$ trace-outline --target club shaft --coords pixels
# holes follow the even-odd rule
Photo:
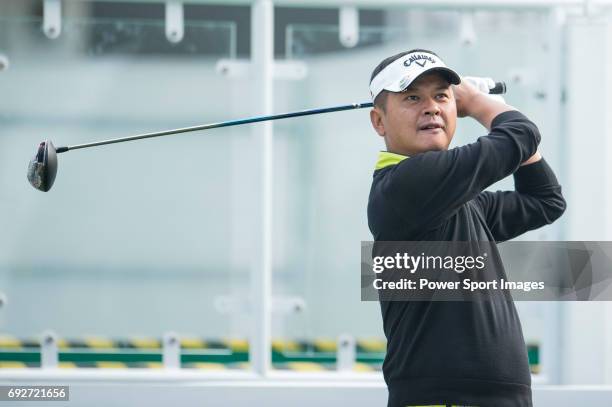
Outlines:
[[[260,116],[243,119],[194,126],[132,136],[128,137],[111,139],[95,142],[62,147],[56,148],[56,153],[61,153],[72,150],[81,149],[99,146],[143,139],[170,135],[196,131],[212,129],[266,121],[282,119],[340,111],[372,107],[373,102],[364,102],[325,108],[313,109],[273,115]],[[496,82],[495,87],[489,91],[493,94],[502,94],[506,92],[506,87],[504,82]]]
[[[156,137],[164,136],[195,131],[206,130],[216,128],[227,127],[258,122],[282,119],[303,116],[355,109],[373,107],[373,102],[365,102],[326,108],[313,109],[287,113],[272,115],[254,117],[243,119],[208,124],[150,133],[142,134],[128,137],[112,139],[89,143],[56,148],[56,153],[62,153],[67,151],[92,147]]]

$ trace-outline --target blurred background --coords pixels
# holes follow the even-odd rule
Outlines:
[[[419,47],[433,50],[462,75],[491,77],[508,85],[506,100],[537,123],[543,136],[541,150],[562,183],[569,209],[557,223],[524,235],[521,240],[611,240],[612,236],[612,32],[611,1],[364,1],[167,1],[1,0],[0,5],[0,335],[0,380],[78,380],[95,370],[94,383],[177,367],[198,378],[231,380],[285,374],[293,380],[316,377],[336,381],[338,390],[349,380],[374,393],[353,393],[355,402],[385,398],[380,370],[386,347],[378,302],[360,302],[360,242],[371,240],[365,213],[372,173],[382,141],[372,129],[366,109],[199,132],[60,154],[58,177],[52,190],[43,194],[27,185],[26,166],[40,140],[50,140],[60,146],[259,115],[369,101],[368,85],[371,72],[382,59],[401,51]],[[541,406],[584,393],[563,386],[612,386],[612,303],[517,302],[535,386],[561,386],[563,393],[533,391]],[[460,119],[453,146],[469,143],[486,132],[474,120]],[[83,405],[93,405],[98,392],[79,393]],[[513,189],[511,176],[490,189]],[[597,393],[592,405],[612,397],[610,390]],[[167,342],[170,337],[180,344],[173,357]]]

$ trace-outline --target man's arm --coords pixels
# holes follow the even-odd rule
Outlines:
[[[520,164],[519,169],[514,173],[515,191],[484,192],[478,195],[476,201],[481,207],[486,217],[490,229],[496,241],[507,241],[526,232],[551,223],[560,217],[566,209],[566,203],[562,195],[561,188],[553,171],[543,158],[538,150],[529,159]],[[481,93],[473,94],[458,88],[455,93],[464,98],[473,98],[466,103],[467,107],[457,113],[472,117],[490,131],[494,117],[501,112],[514,109]]]
[[[566,202],[562,195],[561,188],[553,171],[544,159],[537,153],[514,173],[515,191],[482,192],[475,200],[485,215],[487,223],[494,237],[497,242],[509,240],[526,232],[551,223],[560,217],[566,209]]]
[[[491,130],[491,125],[493,120],[497,115],[506,111],[517,110],[511,106],[506,104],[497,99],[494,99],[481,92],[474,93],[469,87],[454,86],[454,94],[457,102],[458,116],[463,117],[469,116],[475,119],[489,131]],[[521,164],[521,166],[530,164],[539,161],[542,157],[538,151],[526,161]]]
[[[454,89],[457,101],[457,110],[459,115],[469,115],[491,130],[489,134],[480,138],[474,143],[443,151],[431,151],[413,156],[396,165],[390,171],[383,186],[383,192],[398,214],[405,219],[411,231],[417,231],[427,224],[433,227],[451,214],[463,204],[473,199],[490,185],[512,174],[535,154],[540,140],[540,135],[536,125],[519,112],[510,106],[485,96],[473,89],[465,89],[461,84]]]

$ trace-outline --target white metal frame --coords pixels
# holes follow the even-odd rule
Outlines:
[[[587,6],[612,6],[612,0],[378,0],[335,0],[331,2],[327,0],[275,0],[274,5],[293,7],[319,7],[336,8],[344,6],[364,8],[373,8],[377,9],[393,7],[399,7],[404,8],[412,6],[453,8],[453,7],[504,8],[514,9],[545,8],[559,6],[577,6],[582,7]],[[257,0],[185,0],[184,4],[250,5],[257,2]],[[167,0],[123,0],[124,2],[141,3],[159,2],[163,4]],[[92,1],[90,0],[65,0],[69,1]],[[114,0],[98,0],[102,1],[116,1]]]
[[[39,374],[35,376],[14,370],[11,379],[0,378],[1,384],[42,385],[46,383],[68,385],[70,389],[70,405],[93,407],[102,406],[143,405],[154,407],[178,404],[184,407],[199,406],[218,406],[249,407],[254,405],[303,407],[348,405],[357,406],[386,405],[387,389],[382,379],[366,380],[360,375],[340,373],[314,376],[306,374],[272,375],[266,380],[253,373],[233,372],[211,376],[180,371],[155,373],[150,371],[134,372],[95,372],[81,371],[71,374]],[[612,398],[612,386],[545,386],[537,385],[532,388],[535,407],[574,407],[578,405],[607,406]]]

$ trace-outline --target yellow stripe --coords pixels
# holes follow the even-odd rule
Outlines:
[[[333,340],[329,339],[318,339],[313,342],[318,351],[329,352],[336,352],[337,350],[337,342]]]
[[[228,339],[223,341],[224,345],[225,343],[232,351],[237,352],[248,352],[249,347],[248,342],[247,340],[241,339]]]
[[[58,365],[59,368],[73,369],[77,367],[75,363],[71,362],[59,362]]]
[[[272,346],[274,350],[278,352],[289,351],[299,351],[300,347],[298,343],[294,341],[289,340],[285,341],[281,340],[273,340],[272,342]]]
[[[362,340],[358,340],[357,342],[359,346],[368,352],[386,352],[386,341],[379,339],[364,339]]]
[[[226,370],[226,366],[224,364],[220,363],[199,362],[197,362],[192,364],[192,366],[199,369],[214,370]]]
[[[57,340],[57,344],[59,349],[68,349],[69,347],[68,342],[64,339],[58,338]]]
[[[323,366],[317,363],[311,362],[290,362],[286,364],[288,366],[290,370],[301,371],[324,371],[325,369]]]
[[[127,364],[121,362],[103,361],[99,361],[101,362],[96,362],[96,364],[98,368],[112,369],[123,369],[127,368]]]
[[[110,339],[98,337],[87,337],[83,340],[87,346],[91,348],[114,348],[114,343]]]
[[[407,156],[398,154],[384,151],[380,151],[378,159],[375,169],[377,170],[393,165],[395,165],[407,158],[410,158]]]
[[[0,336],[0,347],[5,348],[18,348],[22,347],[22,344],[20,340],[14,337],[10,336]]]
[[[358,363],[360,362],[354,364],[353,371],[360,372],[370,372],[374,370],[370,365],[363,363]]]
[[[148,362],[144,364],[147,368],[154,369],[159,369],[163,367],[163,363],[159,362]]]
[[[0,362],[0,369],[5,368],[9,369],[22,368],[27,368],[26,364],[22,362],[12,361],[2,361],[4,362]]]
[[[148,349],[156,349],[160,348],[160,344],[158,340],[151,338],[131,338],[129,341],[131,345],[132,345],[137,348]]]
[[[181,347],[185,348],[200,349],[207,347],[204,341],[198,338],[182,338],[180,339]]]

